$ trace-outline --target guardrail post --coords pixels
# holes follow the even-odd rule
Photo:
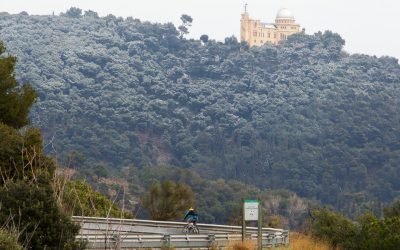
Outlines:
[[[104,249],[107,250],[107,233],[105,233],[104,236]]]
[[[121,249],[120,246],[121,240],[120,235],[115,234],[115,235],[112,236],[112,238],[114,242],[114,246],[116,250],[120,250]]]
[[[289,231],[286,231],[285,236],[285,244],[286,246],[289,245],[289,235],[290,237]]]
[[[163,241],[163,246],[168,249],[170,248],[171,238],[171,236],[169,235],[164,235],[163,239],[164,243]]]
[[[208,236],[208,249],[212,248],[211,249],[215,246],[215,235],[211,234],[209,235]]]

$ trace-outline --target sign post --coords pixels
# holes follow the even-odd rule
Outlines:
[[[262,250],[262,213],[261,206],[258,200],[244,200],[243,205],[243,211],[242,232],[242,241],[244,241],[246,237],[246,221],[258,221],[258,250]]]
[[[246,237],[246,227],[245,212],[245,203],[243,200],[242,215],[242,241],[243,243]]]
[[[259,213],[258,220],[258,239],[257,237],[258,241],[258,250],[262,250],[262,224],[263,226],[262,221],[262,211],[261,202],[258,207],[258,215]]]

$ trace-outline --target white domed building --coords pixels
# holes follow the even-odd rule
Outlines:
[[[276,16],[275,23],[264,23],[259,20],[251,19],[248,13],[246,7],[244,12],[241,17],[241,41],[246,41],[250,47],[255,46],[260,46],[267,43],[273,44],[277,45],[281,40],[286,40],[288,36],[300,32],[300,25],[296,24],[293,13],[289,9],[283,8],[279,10]]]
[[[279,10],[276,17],[277,20],[281,20],[285,19],[294,20],[294,17],[292,13],[289,9],[283,8]]]

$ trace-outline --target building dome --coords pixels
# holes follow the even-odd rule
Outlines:
[[[294,19],[294,17],[292,13],[289,9],[283,8],[279,10],[277,14],[276,19]]]

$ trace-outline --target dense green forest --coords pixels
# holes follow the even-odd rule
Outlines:
[[[170,181],[179,185],[185,185],[191,188],[190,200],[184,204],[184,209],[177,207],[178,216],[170,216],[168,220],[182,220],[186,210],[191,206],[195,207],[199,213],[201,222],[238,225],[241,225],[241,209],[242,199],[249,198],[260,199],[262,202],[264,221],[265,225],[282,228],[300,228],[307,218],[308,208],[317,204],[300,197],[294,193],[286,190],[274,190],[266,189],[262,190],[251,184],[245,184],[236,180],[226,180],[222,179],[210,180],[203,177],[193,171],[176,167],[164,166],[155,166],[142,169],[128,168],[121,169],[119,174],[111,173],[105,170],[99,171],[98,167],[81,171],[77,178],[81,179],[84,178],[102,193],[107,194],[122,207],[123,202],[122,198],[126,199],[124,206],[128,211],[133,211],[134,216],[141,218],[159,218],[156,216],[149,216],[149,210],[142,198],[145,198],[154,185],[159,185],[164,183]],[[112,176],[119,176],[123,176],[126,181],[118,181],[110,182]],[[174,206],[174,204],[168,204],[164,207],[169,207]]]
[[[2,43],[0,42],[0,139],[0,171],[1,175],[0,190],[0,249],[84,249],[87,243],[74,240],[79,227],[70,222],[69,215],[131,217],[130,213],[125,213],[117,208],[114,203],[95,191],[83,181],[70,181],[71,169],[57,169],[53,159],[43,154],[43,145],[40,132],[29,124],[28,113],[36,97],[36,93],[29,84],[19,85],[15,78],[14,71],[16,58],[7,54]],[[286,219],[299,225],[314,239],[327,242],[332,249],[397,249],[399,244],[400,208],[400,200],[383,209],[383,216],[379,218],[369,212],[365,213],[354,221],[325,208],[310,209],[310,204],[306,204],[295,195],[287,191],[275,191],[267,190],[263,192],[251,185],[246,185],[237,181],[225,181],[221,179],[214,181],[205,180],[191,170],[164,166],[144,168],[136,174],[132,168],[122,169],[122,173],[130,184],[128,188],[135,187],[138,181],[148,190],[143,197],[143,205],[153,219],[166,220],[179,218],[182,211],[186,209],[188,204],[194,205],[194,193],[207,195],[206,199],[199,199],[198,207],[225,221],[229,219],[229,224],[240,224],[241,218],[238,197],[257,197],[261,199],[265,215],[263,225],[283,227],[282,218],[276,215],[283,212]],[[78,173],[96,179],[107,178],[109,174],[104,165],[83,170]],[[308,210],[307,221],[303,213]]]
[[[43,143],[39,129],[29,126],[28,114],[31,107],[36,98],[36,93],[29,84],[20,85],[16,80],[14,73],[16,58],[8,54],[2,42],[0,42],[0,178],[0,249],[80,249],[84,246],[74,240],[80,226],[73,224],[69,216],[63,211],[59,205],[55,189],[52,184],[54,179],[56,167],[54,161],[43,153]]]
[[[45,154],[42,137],[39,129],[31,125],[28,116],[30,110],[37,97],[36,91],[28,84],[19,84],[15,77],[15,68],[17,59],[7,51],[3,44],[0,40],[0,249],[15,250],[25,249],[74,250],[84,249],[86,242],[75,239],[80,227],[71,221],[71,215],[103,216],[129,218],[133,216],[119,209],[115,203],[96,191],[86,183],[82,181],[71,180],[71,175],[56,166],[54,159]]]
[[[228,183],[249,184],[260,190],[287,189],[302,197],[331,205],[349,215],[360,214],[365,207],[379,214],[383,203],[388,203],[400,197],[400,104],[400,66],[395,58],[346,53],[343,49],[345,42],[339,35],[330,31],[294,35],[278,46],[266,46],[251,48],[230,36],[221,43],[212,39],[188,40],[171,23],[161,24],[145,22],[132,18],[122,18],[111,15],[99,17],[96,12],[72,8],[58,16],[34,16],[24,12],[16,15],[0,12],[0,39],[4,40],[9,52],[18,56],[17,77],[21,83],[29,82],[37,91],[39,97],[31,112],[32,123],[40,128],[44,136],[47,152],[53,154],[65,165],[82,170],[100,166],[119,171],[129,167],[136,170],[138,176],[165,165],[173,166],[193,172],[200,177],[216,183],[223,180]]]

